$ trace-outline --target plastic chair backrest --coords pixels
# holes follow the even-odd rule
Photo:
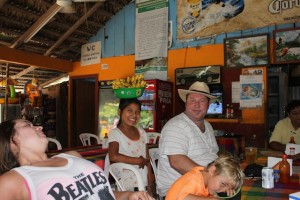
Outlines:
[[[161,135],[160,133],[156,132],[147,132],[148,138],[148,143],[151,143],[156,144],[156,143],[158,139]],[[154,141],[151,141],[152,140]]]
[[[155,179],[157,182],[157,164],[159,157],[159,148],[151,148],[147,151],[149,151],[150,163],[152,167],[154,174]],[[159,195],[157,189],[158,189],[156,185],[156,194],[158,195],[158,199],[161,200],[162,200],[164,199],[160,196]]]
[[[138,190],[141,191],[145,191],[145,185],[144,185],[142,177],[138,170],[132,165],[124,163],[114,163],[109,166],[109,172],[115,180],[119,190],[122,191],[127,191],[126,185],[127,185],[123,177],[128,171],[126,170],[129,170],[133,172],[135,174],[138,186]]]
[[[110,164],[109,155],[107,152],[105,159],[104,168],[104,170],[103,170],[107,178],[108,176],[109,178],[109,168]]]
[[[156,176],[157,170],[157,162],[159,158],[159,148],[150,148],[149,151],[150,163],[152,167],[155,177],[156,181],[157,180]]]
[[[79,136],[81,141],[84,146],[89,146],[93,143],[91,143],[91,138],[95,138],[97,140],[97,144],[101,144],[101,142],[100,138],[96,135],[89,133],[81,133]]]
[[[62,148],[62,146],[58,140],[53,138],[47,137],[48,141],[51,142],[55,143],[57,147],[57,150],[61,150]]]

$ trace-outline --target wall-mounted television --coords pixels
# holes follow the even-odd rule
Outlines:
[[[217,97],[215,101],[212,103],[210,105],[207,112],[207,116],[210,117],[220,117],[222,116],[224,112],[224,108],[223,101],[224,100],[223,93],[223,88],[221,84],[208,84],[208,87],[209,85],[211,95],[215,96]]]

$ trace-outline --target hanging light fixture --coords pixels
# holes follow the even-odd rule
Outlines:
[[[76,13],[76,11],[73,5],[68,5],[63,7],[62,7],[60,11],[58,12],[68,14]]]

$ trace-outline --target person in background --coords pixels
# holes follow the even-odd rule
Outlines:
[[[292,142],[291,139],[297,144],[300,144],[300,100],[291,100],[286,107],[286,111],[287,117],[277,122],[270,138],[269,142],[269,146],[271,149],[284,152],[286,148],[286,144]],[[300,158],[300,155],[297,155],[297,158]]]
[[[175,181],[175,182],[168,191],[167,195],[165,200],[181,200],[193,198],[194,199],[207,199],[207,197],[211,197],[208,199],[220,199],[216,198],[218,193],[226,193],[230,197],[236,194],[241,187],[243,183],[245,176],[238,161],[231,156],[227,156],[223,155],[225,156],[221,156],[208,165],[206,168],[201,166],[197,166],[193,168],[188,172]]]
[[[161,137],[159,143],[159,155],[157,181],[158,192],[160,196],[165,196],[167,191],[174,182],[182,175],[186,173],[196,166],[201,166],[205,167],[219,156],[217,154],[219,150],[215,137],[213,129],[209,122],[204,119],[206,115],[210,103],[214,101],[216,97],[211,95],[209,88],[204,82],[194,82],[188,90],[178,89],[179,96],[185,103],[185,111],[169,120],[163,128],[161,132]]]
[[[141,128],[136,125],[140,119],[141,105],[140,101],[134,97],[130,99],[120,99],[118,114],[119,114],[120,118],[116,128],[112,129],[109,135],[108,140],[109,145],[108,149],[109,159],[110,163],[120,162],[134,165],[139,171],[142,176],[145,186],[149,185],[148,184],[147,179],[147,164],[149,163],[149,159],[146,159],[146,145],[148,141],[147,133]],[[127,186],[133,188],[137,186],[135,176],[130,170],[128,173],[127,182],[128,182]]]
[[[29,121],[22,119],[5,121],[1,123],[0,128],[0,189],[1,199],[10,200],[15,200],[20,199],[24,200],[69,199],[100,199],[111,200],[116,199],[123,200],[127,199],[134,200],[144,199],[145,200],[154,199],[145,192],[113,192],[107,177],[103,173],[102,169],[95,164],[82,158],[78,152],[73,151],[65,152],[49,158],[45,152],[48,144],[48,141],[42,130],[42,126],[35,126]]]

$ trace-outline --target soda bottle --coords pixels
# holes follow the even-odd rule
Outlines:
[[[280,172],[279,178],[279,182],[285,184],[290,182],[290,165],[287,160],[287,155],[285,154],[282,155],[282,160],[279,165],[279,174]]]

